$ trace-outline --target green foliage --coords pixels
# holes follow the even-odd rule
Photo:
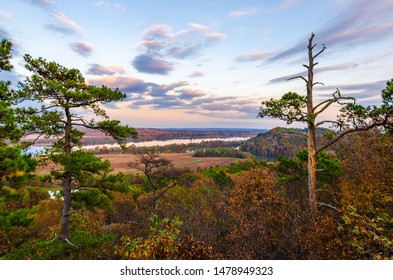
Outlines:
[[[247,171],[255,168],[262,167],[267,167],[272,165],[264,161],[256,160],[247,160],[245,161],[238,161],[234,163],[233,163],[227,167],[226,168],[227,172],[231,174],[239,174],[243,172],[243,171]]]
[[[0,189],[0,201],[6,205],[6,208],[14,210],[22,208],[27,207],[29,203],[29,192],[24,188],[15,189],[7,186],[2,186]]]
[[[282,98],[277,100],[273,99],[263,102],[259,112],[258,117],[271,117],[280,119],[284,121],[288,124],[295,122],[305,122],[307,119],[307,114],[305,110],[307,102],[307,97],[301,96],[294,92],[289,92],[280,97]]]
[[[127,141],[129,137],[131,137],[135,139],[138,137],[137,131],[135,129],[128,126],[124,126],[120,124],[120,121],[116,120],[104,120],[106,121],[101,121],[96,123],[92,123],[90,124],[90,128],[96,129],[102,131],[107,135],[110,135],[124,150],[126,147]]]
[[[277,170],[280,175],[279,182],[284,182],[294,180],[304,180],[307,176],[307,165],[308,153],[306,149],[296,154],[296,159],[292,159],[280,156],[278,160]],[[330,180],[334,177],[341,175],[341,167],[340,162],[334,154],[325,152],[318,153],[318,180],[322,183]]]
[[[373,215],[365,215],[359,214],[357,208],[354,206],[346,206],[341,217],[341,221],[338,226],[338,231],[344,236],[343,241],[350,246],[347,253],[351,258],[364,259],[393,259],[393,245],[392,238],[393,218],[386,213],[375,212]]]
[[[29,215],[34,213],[34,211],[29,209],[19,209],[15,211],[11,212],[12,211],[5,210],[0,208],[0,229],[7,231],[8,231],[13,227],[18,226],[27,227],[32,223],[34,219],[30,217],[29,216]]]
[[[73,192],[72,197],[72,206],[77,209],[87,209],[92,211],[96,208],[106,209],[108,212],[113,212],[113,206],[109,197],[109,196],[97,189],[82,189]]]
[[[19,175],[18,172],[27,173],[34,170],[36,165],[35,161],[28,155],[23,155],[20,147],[16,146],[9,146],[9,143],[15,144],[19,141],[23,134],[23,131],[18,126],[15,110],[12,106],[15,105],[15,94],[9,87],[11,83],[8,81],[0,81],[0,180],[2,180]],[[12,43],[4,39],[0,43],[0,71],[9,71],[13,68],[10,62]]]
[[[117,89],[111,89],[104,85],[100,87],[88,85],[78,69],[69,69],[55,62],[48,62],[42,58],[34,59],[29,55],[25,55],[25,68],[32,72],[32,77],[27,77],[24,82],[19,84],[18,98],[22,101],[31,101],[38,103],[41,107],[18,108],[19,121],[23,124],[23,128],[31,133],[37,133],[39,137],[56,138],[55,142],[46,155],[49,160],[63,167],[62,170],[55,170],[51,173],[55,178],[63,181],[64,205],[63,212],[69,213],[71,206],[71,190],[77,186],[82,186],[92,179],[92,175],[109,172],[109,162],[101,160],[90,153],[75,149],[81,149],[81,140],[84,133],[76,129],[82,127],[100,131],[111,136],[124,148],[128,137],[137,137],[137,132],[129,126],[122,126],[118,120],[110,120],[104,109],[100,105],[124,99],[126,95]],[[61,239],[69,241],[69,215],[62,215]],[[98,195],[97,192],[93,192],[94,199],[88,200],[86,195],[82,201],[103,204],[109,204],[104,201],[105,195]],[[81,109],[98,117],[102,121],[88,120],[79,114]]]
[[[225,171],[225,167],[212,166],[203,172],[204,175],[208,178],[209,178],[213,179],[216,184],[223,190],[232,187],[234,183],[231,177],[227,175]]]
[[[247,154],[243,152],[236,149],[226,148],[211,148],[207,149],[202,149],[196,150],[193,156],[194,157],[228,157],[239,158],[243,158],[243,159],[247,157]]]
[[[33,158],[32,158],[30,154],[22,154],[20,147],[14,146],[0,146],[0,179],[8,179],[11,177],[16,177],[24,175],[25,173],[29,173],[34,171],[37,165],[37,161]]]
[[[3,39],[0,43],[0,68],[1,70],[10,71],[13,67],[10,62],[10,61],[12,57],[11,53],[12,43],[5,39]]]
[[[37,239],[32,242],[24,243],[17,247],[12,248],[11,252],[1,257],[2,259],[21,260],[83,260],[116,259],[117,257],[113,251],[113,243],[115,238],[114,234],[108,233],[102,233],[94,228],[98,227],[93,222],[86,218],[82,218],[75,216],[72,227],[73,241],[78,248],[70,246],[66,243],[55,240],[52,243],[48,244],[48,240]]]
[[[118,246],[116,250],[123,254],[129,259],[146,260],[155,260],[174,259],[178,252],[178,248],[176,242],[178,238],[182,224],[180,220],[176,219],[170,220],[167,218],[162,219],[155,215],[150,218],[151,223],[149,236],[145,239],[141,238],[131,239],[128,237],[123,238],[122,245]]]
[[[62,165],[64,168],[63,172],[56,171],[56,177],[61,178],[65,172],[71,172],[72,176],[77,180],[81,182],[86,178],[94,174],[99,174],[102,172],[106,173],[110,171],[110,164],[108,160],[103,161],[99,158],[95,156],[92,153],[79,150],[71,152],[71,154],[61,153],[53,153],[50,157],[54,163]]]

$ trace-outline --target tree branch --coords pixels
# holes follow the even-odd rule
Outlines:
[[[298,76],[292,77],[287,79],[287,81],[289,81],[294,79],[298,79],[299,78],[303,80],[307,83],[308,83],[308,80],[304,77],[300,75]]]
[[[177,183],[175,181],[171,186],[167,187],[163,190],[157,195],[155,196],[154,201],[156,201],[161,197],[169,190],[175,187],[176,185],[177,187]]]
[[[371,129],[375,127],[382,126],[386,124],[388,120],[387,119],[388,117],[386,116],[383,120],[379,122],[375,122],[369,125],[362,127],[358,127],[346,130],[347,131],[344,131],[328,142],[321,147],[317,149],[316,154],[317,154],[322,151],[329,147],[338,141],[343,137],[348,134],[356,132],[366,131]]]
[[[326,123],[330,123],[338,125],[340,124],[336,121],[324,120],[326,121],[322,121],[315,124],[315,127],[319,127],[321,125]]]
[[[68,214],[62,215],[65,216],[69,216],[76,213],[83,211],[83,209],[79,209],[81,210],[77,210],[66,213]]]
[[[332,206],[332,205],[320,202],[318,202],[318,205],[321,206],[325,206],[334,210],[338,212],[341,212],[341,210],[336,207]]]
[[[317,58],[318,56],[326,50],[326,47],[323,43],[323,47],[315,56],[314,54],[313,59]],[[317,45],[315,45],[311,48],[313,48]]]
[[[351,97],[342,97],[340,92],[338,89],[332,94],[333,98],[329,99],[326,100],[320,103],[313,108],[313,113],[314,111],[316,115],[318,115],[323,112],[331,105],[336,102],[341,105],[343,105],[344,104],[338,101],[343,100],[355,100],[355,98]],[[323,106],[321,105],[325,105],[317,112],[315,112],[318,107]]]

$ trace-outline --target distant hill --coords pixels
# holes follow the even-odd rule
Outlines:
[[[258,157],[271,158],[276,158],[279,156],[293,157],[300,151],[307,148],[307,138],[293,133],[307,133],[307,128],[302,129],[277,127],[270,130],[259,134],[255,137],[248,140],[239,147],[241,151],[249,152],[254,155]],[[321,128],[317,132],[317,141],[322,141],[323,135],[329,130]]]
[[[137,129],[139,137],[135,142],[142,141],[162,140],[181,139],[211,138],[219,138],[242,137],[254,137],[265,130],[249,129],[215,128],[191,128],[189,129],[185,128],[155,129],[141,128]]]

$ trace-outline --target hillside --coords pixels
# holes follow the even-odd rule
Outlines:
[[[248,140],[243,144],[241,145],[240,150],[245,152],[249,152],[254,155],[258,157],[271,158],[276,158],[279,156],[293,157],[300,151],[307,147],[307,138],[295,133],[307,133],[307,128],[300,129],[277,127],[273,129],[259,134],[255,137]],[[322,141],[323,135],[328,129],[319,129],[317,133],[317,140]]]

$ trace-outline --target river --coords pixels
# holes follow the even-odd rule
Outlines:
[[[155,140],[157,141],[134,142],[128,142],[127,145],[128,146],[134,145],[138,147],[146,147],[163,146],[175,144],[187,144],[198,143],[212,141],[223,141],[227,142],[236,141],[246,141],[251,137],[231,137],[229,138],[207,138],[185,139],[176,139],[161,141]],[[83,149],[88,150],[92,150],[98,147],[98,148],[107,147],[108,149],[113,148],[120,147],[116,144],[103,144],[101,145],[86,145],[82,146]],[[39,154],[43,152],[45,148],[44,146],[31,146],[27,151],[33,154]]]

